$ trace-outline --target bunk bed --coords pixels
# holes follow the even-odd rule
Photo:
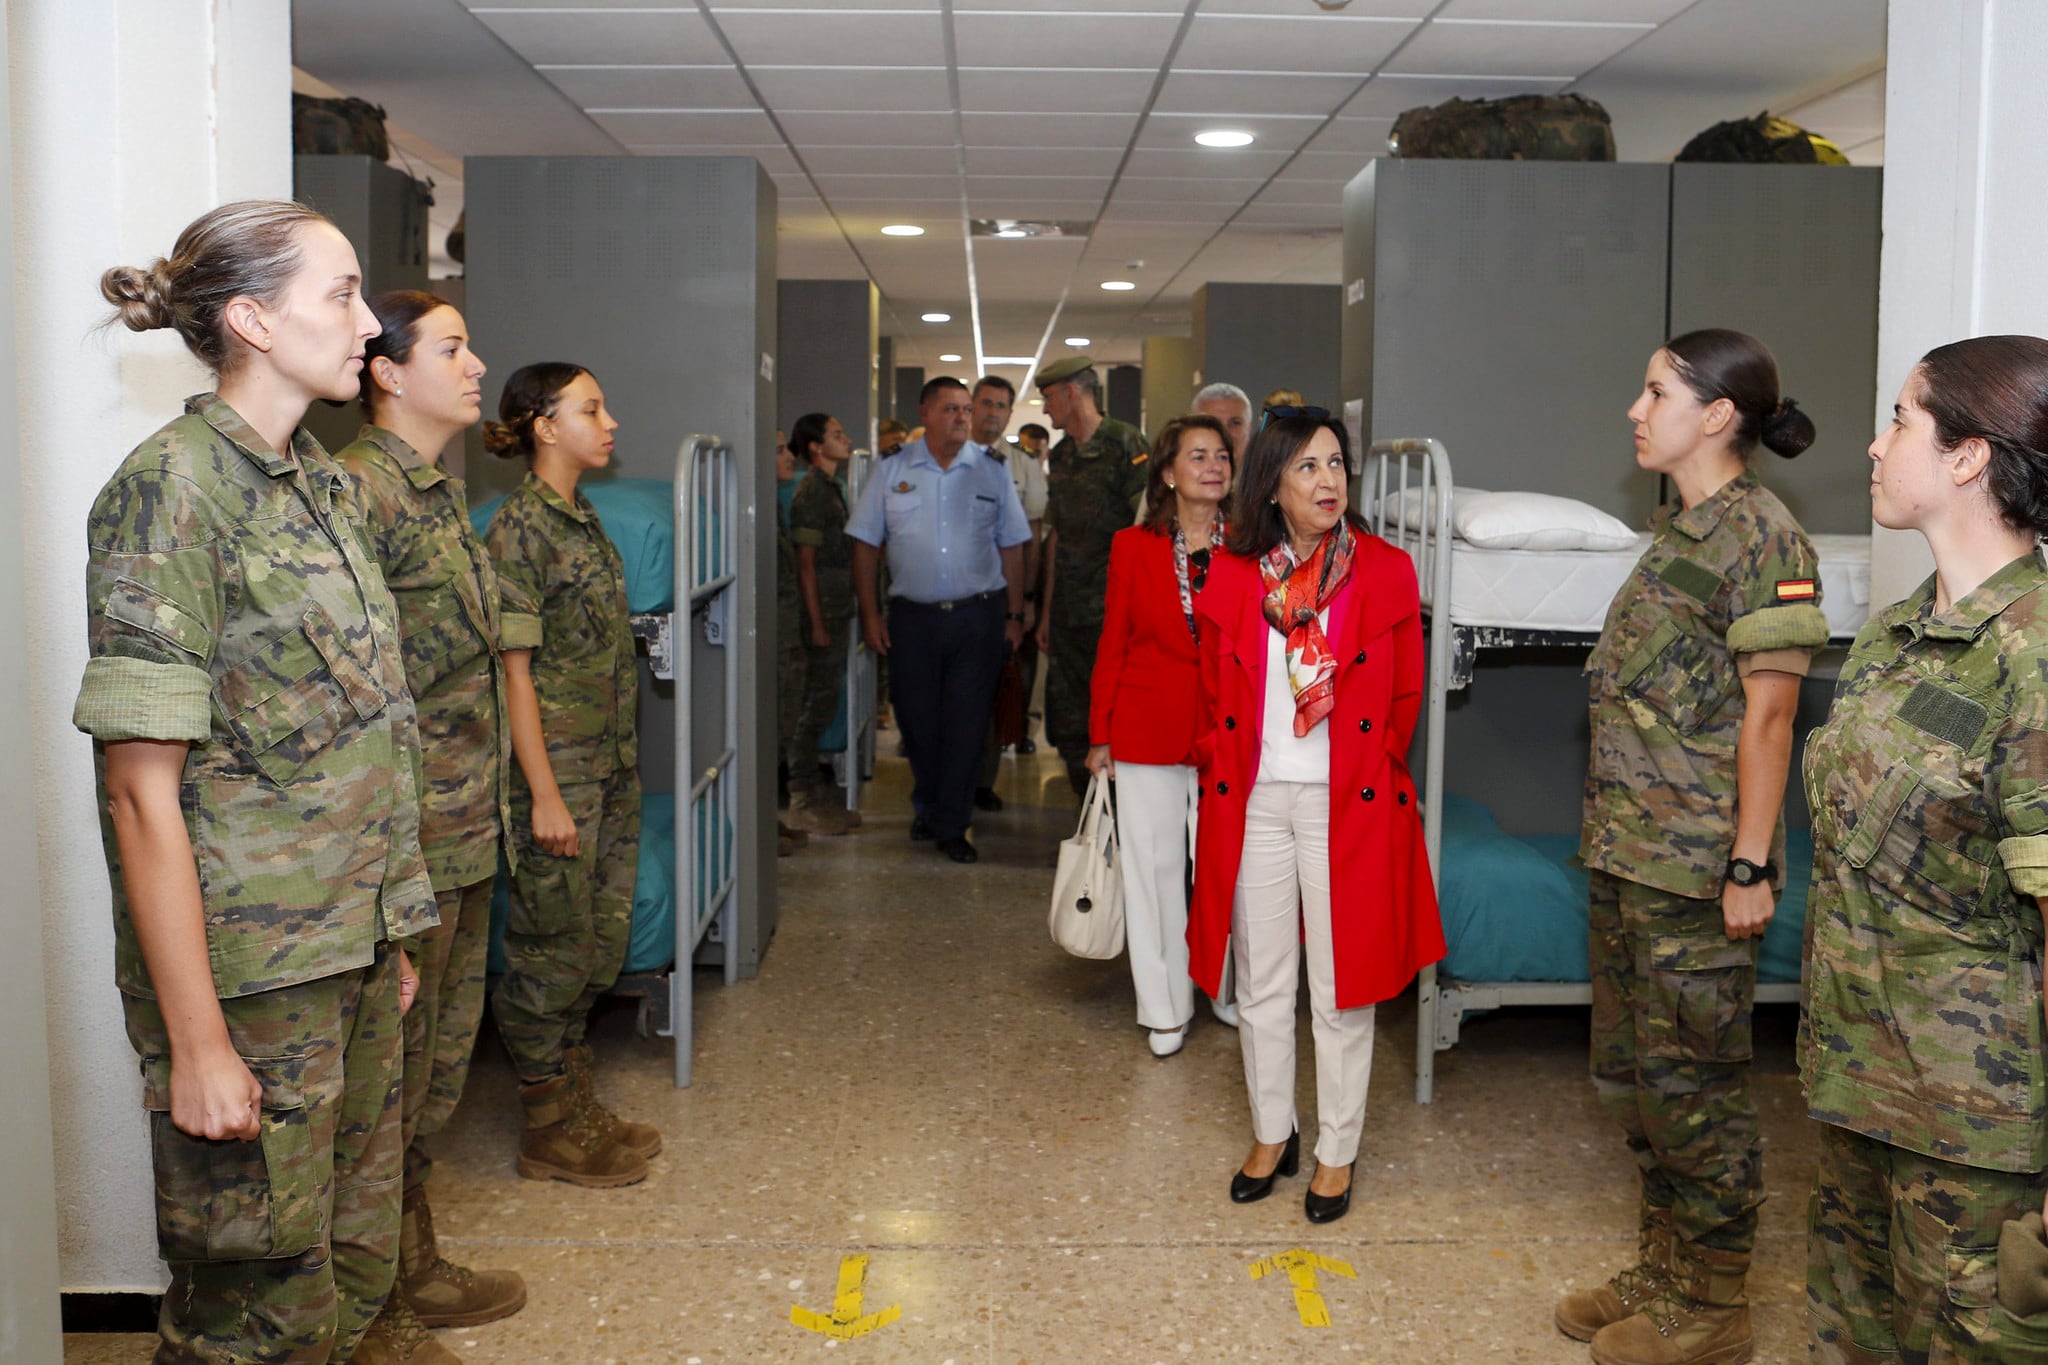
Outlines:
[[[1466,543],[1455,532],[1458,498],[1448,453],[1432,438],[1372,442],[1360,484],[1361,505],[1374,531],[1411,555],[1416,565],[1427,631],[1422,780],[1426,844],[1438,881],[1449,951],[1443,964],[1423,970],[1418,979],[1417,1101],[1433,1099],[1435,1053],[1455,1047],[1465,1015],[1514,1005],[1589,1004],[1586,945],[1587,880],[1573,836],[1514,836],[1501,831],[1482,805],[1443,790],[1449,694],[1472,684],[1479,651],[1548,648],[1591,650],[1610,603],[1649,543],[1647,535],[1610,549],[1490,549]],[[1803,831],[1789,831],[1787,880],[1761,956],[1759,1000],[1795,1000],[1811,844]],[[1831,639],[1851,639],[1869,614],[1869,537],[1815,536]]]

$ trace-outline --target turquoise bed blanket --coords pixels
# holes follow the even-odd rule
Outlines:
[[[619,550],[624,568],[629,611],[636,614],[668,612],[673,608],[675,559],[674,484],[668,480],[619,478],[583,481],[578,488],[592,504],[609,538]],[[501,495],[471,508],[472,524],[482,535],[504,499]]]
[[[1471,982],[1587,982],[1589,876],[1577,857],[1577,835],[1514,836],[1501,830],[1485,805],[1452,792],[1445,801],[1439,896],[1449,954],[1439,968],[1444,975]],[[1764,982],[1799,981],[1804,917],[1812,863],[1811,832],[1789,830],[1785,887],[1761,948],[1759,975]]]

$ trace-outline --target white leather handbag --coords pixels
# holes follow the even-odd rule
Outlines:
[[[1093,778],[1084,799],[1077,834],[1061,843],[1048,925],[1053,940],[1072,955],[1092,959],[1111,959],[1122,953],[1125,941],[1122,886],[1109,782],[1098,775]]]

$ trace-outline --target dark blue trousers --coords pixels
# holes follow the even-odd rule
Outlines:
[[[888,614],[890,697],[913,773],[912,807],[940,840],[964,836],[971,822],[982,753],[1005,651],[1005,605],[1002,593],[947,609],[891,597]]]

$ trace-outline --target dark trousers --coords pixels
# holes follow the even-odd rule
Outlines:
[[[1005,601],[999,593],[949,610],[892,597],[888,617],[890,644],[889,694],[912,770],[914,810],[940,840],[963,836],[970,824],[983,747],[1004,652]]]

